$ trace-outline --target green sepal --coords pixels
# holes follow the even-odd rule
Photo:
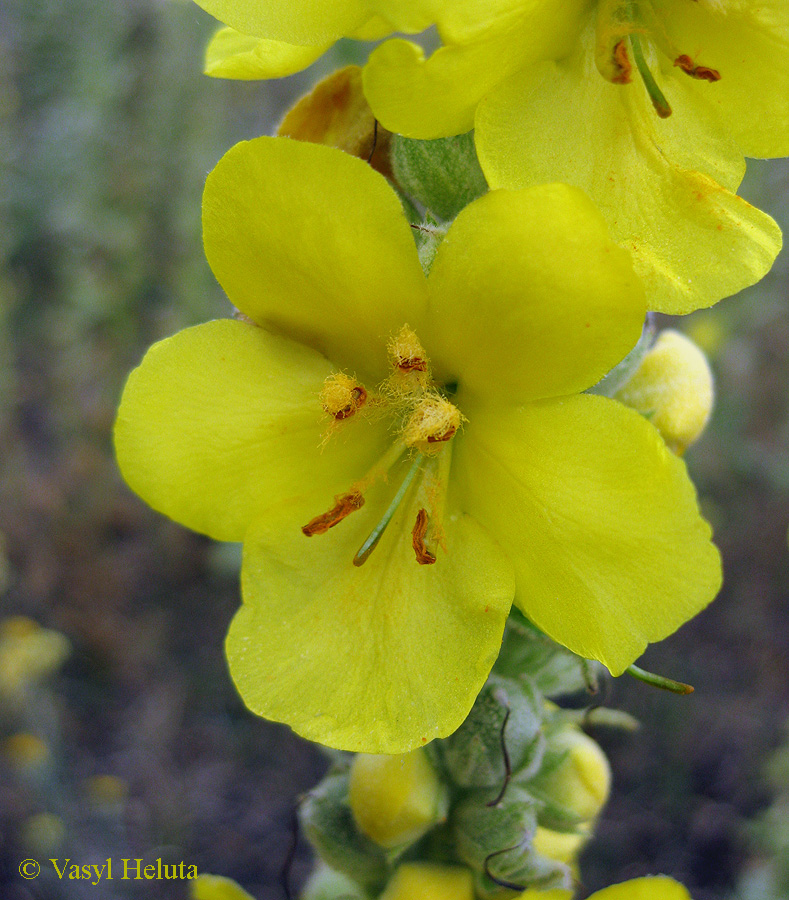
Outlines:
[[[299,810],[299,817],[304,834],[321,858],[333,869],[345,875],[373,894],[382,890],[390,873],[389,862],[387,852],[357,830],[348,801],[349,781],[348,771],[327,775],[308,795]]]
[[[370,895],[364,892],[358,884],[345,875],[319,863],[315,871],[310,877],[302,892],[301,900],[369,900]]]
[[[514,606],[508,619],[501,651],[493,670],[494,674],[510,678],[518,678],[527,672],[537,689],[547,696],[555,696],[575,693],[586,687],[587,678],[584,671],[589,661],[585,660],[558,644],[529,622]]]
[[[443,762],[450,780],[462,788],[490,788],[487,799],[492,800],[503,787],[508,774],[505,759],[505,747],[509,762],[509,775],[519,774],[528,778],[540,764],[544,740],[540,728],[543,716],[543,698],[528,679],[517,680],[491,676],[483,688],[463,725],[450,737],[440,742]]]
[[[472,791],[457,805],[453,819],[453,831],[457,856],[474,871],[478,895],[483,898],[501,896],[502,888],[511,885],[513,890],[533,886],[558,887],[569,883],[569,871],[565,865],[543,858],[533,850],[532,843],[537,825],[538,806],[527,790],[517,785],[510,785],[501,800],[494,806],[489,806],[489,791]]]
[[[461,135],[429,141],[414,140],[397,135],[392,139],[390,159],[395,179],[401,189],[435,216],[446,221],[453,220],[465,206],[488,190],[488,186],[477,159],[472,132]]]

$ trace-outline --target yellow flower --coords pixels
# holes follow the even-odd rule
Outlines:
[[[632,251],[652,309],[678,314],[708,306],[758,280],[768,271],[782,243],[776,222],[735,195],[745,172],[744,155],[765,157],[789,154],[789,5],[783,0],[532,0],[499,0],[482,10],[476,1],[413,0],[408,5],[431,10],[445,45],[425,61],[421,47],[402,39],[388,41],[372,53],[364,72],[365,91],[374,113],[386,128],[412,137],[434,138],[474,128],[480,161],[491,188],[518,188],[558,180],[584,189],[604,214],[614,238]]]
[[[691,900],[689,893],[681,884],[665,876],[647,876],[609,887],[590,895],[589,900]],[[573,892],[565,890],[554,890],[546,892],[535,890],[528,890],[519,896],[519,900],[572,900]]]
[[[244,541],[242,605],[231,626],[226,648],[232,674],[249,708],[323,744],[374,753],[400,753],[454,731],[465,718],[496,657],[512,600],[551,637],[620,674],[652,641],[664,638],[711,601],[720,584],[720,562],[685,469],[646,419],[616,401],[579,392],[593,384],[636,344],[646,306],[628,254],[611,242],[603,221],[581,191],[561,185],[489,193],[462,210],[440,246],[427,279],[399,200],[384,178],[356,158],[326,146],[262,137],[230,149],[209,177],[204,198],[204,242],[212,269],[236,307],[254,322],[224,320],[188,329],[154,346],[127,383],[115,430],[119,463],[128,483],[156,509],[219,540]]]

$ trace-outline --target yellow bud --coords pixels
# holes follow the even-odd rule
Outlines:
[[[390,849],[415,841],[437,822],[441,814],[439,807],[442,791],[440,782],[424,750],[418,749],[406,754],[393,756],[358,754],[354,759],[350,774],[349,797],[350,807],[359,830],[381,846]]]
[[[660,432],[669,447],[677,454],[682,454],[701,434],[711,414],[714,398],[713,377],[705,355],[690,339],[676,331],[666,329],[660,335],[629,382],[617,393],[616,398],[649,418]]]
[[[252,896],[244,890],[234,881],[226,877],[209,874],[199,874],[190,885],[190,897],[194,900],[255,900]]]
[[[547,858],[568,865],[574,865],[581,850],[588,837],[587,834],[580,833],[560,832],[538,826],[534,835],[532,844],[534,851]]]
[[[554,801],[575,813],[582,822],[589,822],[595,818],[607,800],[610,791],[611,773],[607,758],[597,743],[574,726],[561,731],[550,740],[551,751],[567,754],[560,765],[550,773],[542,783],[542,787]]]
[[[473,876],[470,870],[457,866],[451,866],[423,863],[407,863],[399,866],[379,900],[474,900]]]

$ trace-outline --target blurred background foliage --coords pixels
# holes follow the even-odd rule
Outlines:
[[[198,865],[198,871],[230,875],[261,900],[283,897],[280,871],[289,847],[294,799],[316,781],[326,764],[317,749],[248,714],[233,693],[222,656],[222,638],[238,601],[238,548],[213,544],[152,513],[125,489],[114,465],[110,438],[114,411],[125,377],[153,341],[187,325],[229,313],[229,306],[203,259],[200,231],[200,199],[205,175],[234,141],[272,131],[287,107],[319,77],[359,52],[347,44],[304,74],[270,84],[225,83],[201,76],[202,48],[215,23],[187,0],[134,0],[105,4],[84,0],[5,0],[0,12],[0,468],[0,892],[8,900],[114,897],[184,898],[184,882],[59,883],[45,873],[33,883],[19,879],[16,866],[25,858],[69,857],[86,864],[127,857]],[[637,734],[595,733],[611,755],[615,791],[582,864],[585,892],[643,873],[666,872],[688,884],[696,900],[778,900],[789,896],[788,796],[789,634],[787,531],[789,520],[789,267],[785,253],[764,283],[681,324],[709,352],[720,397],[711,428],[687,459],[725,559],[726,585],[710,609],[643,658],[645,667],[695,684],[696,694],[679,699],[622,679],[606,686],[605,701],[641,718]],[[789,227],[789,167],[784,163],[751,163],[743,193]],[[291,876],[297,884],[309,868],[308,853],[300,845]]]

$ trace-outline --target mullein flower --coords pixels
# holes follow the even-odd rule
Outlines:
[[[603,213],[615,239],[633,252],[636,269],[645,283],[651,309],[678,314],[705,307],[759,280],[769,269],[781,246],[780,231],[773,220],[735,195],[745,172],[744,156],[771,157],[789,154],[789,7],[784,0],[724,2],[702,0],[501,0],[483,12],[470,10],[470,3],[412,2],[409,6],[432,11],[444,44],[427,61],[421,48],[406,39],[389,40],[373,52],[365,69],[365,92],[375,115],[389,130],[417,138],[436,138],[474,128],[481,165],[491,188],[518,188],[557,180],[583,188]]]
[[[153,507],[219,540],[244,541],[241,607],[231,625],[226,648],[232,675],[248,707],[326,745],[375,753],[399,753],[454,731],[464,720],[497,655],[512,599],[536,625],[577,653],[600,660],[618,675],[652,642],[668,635],[712,600],[720,584],[720,562],[685,469],[646,419],[614,400],[582,393],[623,357],[640,337],[646,302],[627,253],[612,243],[602,219],[581,191],[561,185],[490,193],[466,206],[449,230],[426,278],[401,203],[383,178],[358,159],[326,146],[262,137],[230,149],[208,178],[204,199],[204,241],[211,268],[245,320],[216,321],[183,331],[153,347],[126,386],[116,426],[117,454],[125,478]]]

